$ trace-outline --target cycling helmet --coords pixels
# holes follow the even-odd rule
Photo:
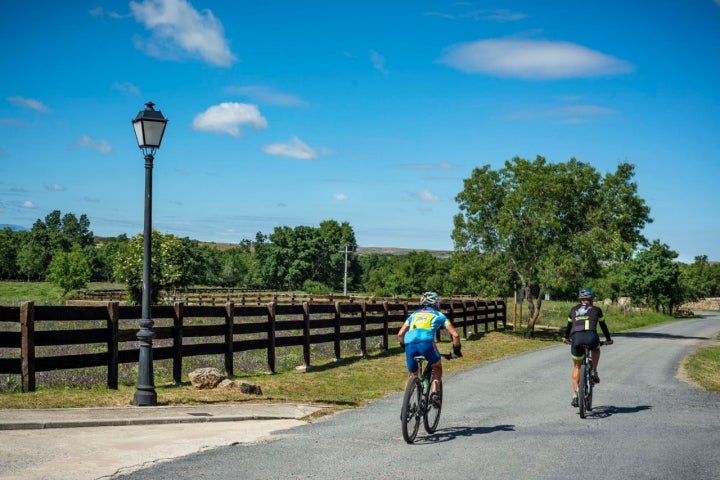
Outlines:
[[[579,300],[590,300],[594,299],[595,295],[593,291],[593,290],[586,288],[579,291]]]
[[[437,308],[440,302],[440,298],[436,292],[429,291],[422,294],[420,301],[420,305],[423,307],[430,307]]]

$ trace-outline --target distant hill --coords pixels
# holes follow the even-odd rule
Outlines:
[[[0,224],[0,230],[4,230],[5,228],[9,228],[13,231],[21,231],[30,230],[27,228],[19,225],[9,224]]]
[[[378,254],[379,255],[406,255],[412,251],[426,251],[435,257],[442,258],[449,258],[453,251],[438,250],[416,249],[385,247],[364,247],[358,246],[355,253],[362,255]],[[207,242],[200,241],[200,244],[220,249],[222,251],[230,249],[239,246],[236,244],[225,243]]]

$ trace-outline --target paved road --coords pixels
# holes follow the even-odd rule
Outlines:
[[[720,332],[720,315],[671,323],[630,334],[616,336],[616,343],[603,349],[600,370],[602,382],[597,389],[593,414],[584,421],[570,405],[570,375],[569,347],[561,345],[480,366],[447,378],[443,415],[437,433],[420,437],[414,446],[403,443],[399,421],[400,395],[392,395],[360,409],[344,412],[312,423],[276,432],[270,440],[207,450],[116,477],[128,480],[220,478],[266,479],[285,478],[338,479],[419,478],[581,479],[583,465],[597,479],[720,479],[720,394],[702,391],[677,377],[680,361],[698,345],[709,342]]]

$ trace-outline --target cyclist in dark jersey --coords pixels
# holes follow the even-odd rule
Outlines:
[[[571,344],[571,356],[573,360],[572,379],[572,399],[571,406],[578,407],[577,389],[580,377],[581,366],[585,350],[584,345],[588,345],[592,351],[592,374],[594,383],[599,383],[600,379],[597,371],[600,355],[600,339],[596,329],[599,323],[608,345],[613,343],[601,309],[593,305],[594,293],[591,289],[584,289],[579,292],[579,304],[574,306],[570,311],[563,341]]]

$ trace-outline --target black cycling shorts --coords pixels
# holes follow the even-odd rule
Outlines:
[[[597,348],[600,343],[600,339],[598,333],[592,330],[574,332],[571,336],[571,356],[576,360],[582,360],[585,352],[585,345],[587,345],[591,350]]]

